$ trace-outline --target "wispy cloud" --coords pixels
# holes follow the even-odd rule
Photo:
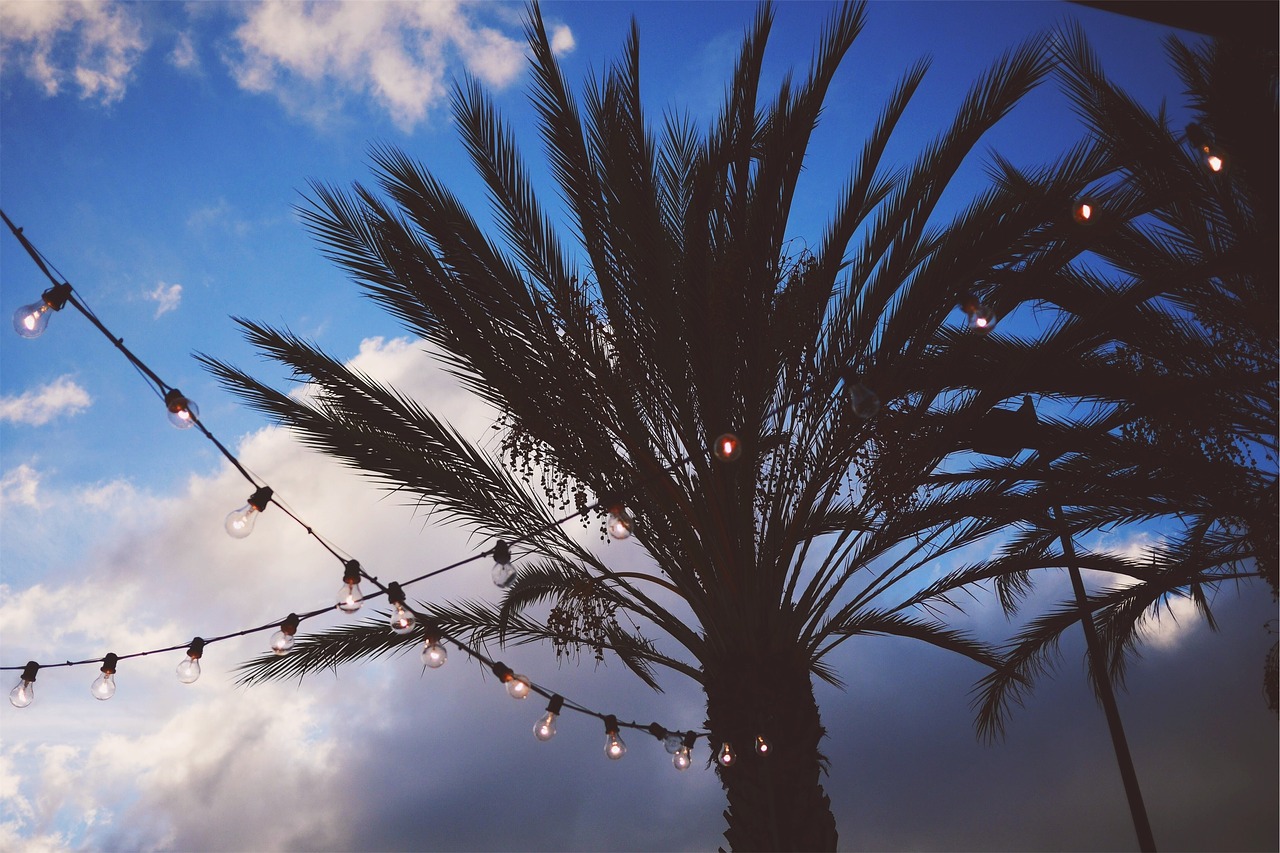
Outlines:
[[[507,86],[519,76],[524,62],[522,42],[475,20],[479,7],[450,2],[418,3],[369,3],[343,2],[308,4],[268,0],[243,7],[244,23],[233,33],[237,49],[225,58],[237,83],[248,91],[273,94],[292,112],[319,121],[331,113],[345,96],[369,97],[407,132],[426,119],[431,109],[446,97],[451,64],[460,60],[467,71],[493,86]],[[572,33],[560,26],[556,36],[560,46],[572,45]]]
[[[181,284],[167,284],[163,282],[159,282],[156,287],[146,294],[146,299],[157,302],[157,307],[154,317],[158,318],[178,308],[180,304],[183,289]]]
[[[0,479],[0,508],[16,506],[25,506],[38,509],[40,505],[38,497],[40,478],[38,472],[28,464],[24,463],[5,473]]]
[[[190,32],[183,31],[178,34],[173,48],[167,57],[170,64],[181,70],[195,72],[200,71],[200,59]]]
[[[75,415],[92,404],[89,394],[68,375],[62,375],[39,389],[27,391],[15,396],[0,397],[0,422],[38,426],[44,425],[55,418]]]
[[[141,26],[134,9],[128,5],[80,0],[76,2],[0,2],[0,57],[4,68],[16,67],[51,97],[67,88],[77,89],[80,97],[109,105],[124,97],[129,81],[146,45]]]

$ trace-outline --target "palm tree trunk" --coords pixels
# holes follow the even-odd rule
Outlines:
[[[824,736],[805,655],[795,646],[783,652],[743,649],[705,667],[708,720],[713,749],[718,753],[724,743],[730,744],[737,757],[732,765],[717,768],[728,798],[726,839],[733,851],[834,851],[838,836],[829,800],[818,780],[825,761],[817,747]],[[757,750],[757,737],[763,737],[769,745],[765,755]]]

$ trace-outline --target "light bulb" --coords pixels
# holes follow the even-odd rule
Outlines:
[[[634,520],[622,504],[615,504],[609,507],[606,527],[610,536],[615,539],[624,540],[631,536],[634,526]]]
[[[549,711],[534,724],[533,733],[538,740],[543,742],[548,741],[554,737],[556,733],[556,723],[557,715]]]
[[[717,760],[720,765],[727,768],[733,766],[736,761],[736,755],[729,742],[724,742],[717,755]]]
[[[16,332],[24,338],[33,339],[42,335],[47,328],[53,310],[43,301],[20,307],[13,315],[13,325]]]
[[[678,734],[668,734],[663,739],[664,748],[668,754],[675,755],[683,748],[683,735]]]
[[[258,514],[263,511],[271,500],[273,492],[270,487],[260,487],[252,494],[245,505],[227,515],[224,524],[227,533],[234,538],[241,539],[247,537],[253,530]]]
[[[741,442],[734,433],[724,433],[717,437],[713,443],[712,450],[715,457],[722,462],[730,462],[735,460],[741,455],[742,449]]]
[[[280,625],[278,631],[274,633],[270,639],[270,646],[275,655],[281,656],[289,652],[294,646],[296,632],[300,620],[296,614],[291,613]]]
[[[424,644],[421,654],[421,658],[424,665],[431,668],[438,668],[447,662],[447,651],[444,646],[440,643],[438,638],[429,638]]]
[[[626,746],[618,734],[619,727],[615,715],[607,715],[604,720],[606,735],[604,750],[607,757],[611,760],[620,760],[626,753]]]
[[[113,697],[116,691],[116,684],[114,678],[116,665],[119,657],[112,652],[105,656],[100,675],[94,681],[91,686],[91,693],[96,699],[104,701]]]
[[[766,756],[771,754],[772,748],[771,743],[761,735],[757,735],[755,742],[755,748],[757,753],[762,756]]]
[[[997,317],[991,308],[982,302],[974,294],[966,294],[960,304],[961,309],[967,314],[969,328],[984,334],[994,328]]]
[[[174,388],[166,392],[164,399],[168,413],[168,419],[173,426],[180,429],[187,429],[194,425],[199,416],[199,410],[195,403],[184,396],[178,389]]]
[[[848,385],[846,389],[852,411],[855,416],[863,420],[868,420],[872,418],[879,412],[881,404],[877,395],[863,384],[855,381]]]
[[[195,682],[201,676],[201,669],[200,660],[202,656],[204,642],[202,638],[196,637],[192,642],[187,651],[187,656],[177,667],[177,677],[181,683],[188,684]]]
[[[16,332],[24,338],[32,339],[40,336],[46,330],[53,311],[61,310],[71,295],[71,287],[67,282],[46,290],[42,295],[41,301],[17,309],[13,316],[13,325]]]
[[[1094,221],[1097,213],[1097,207],[1091,200],[1085,199],[1081,199],[1076,202],[1072,209],[1072,215],[1075,222],[1079,224],[1089,224]]]
[[[691,765],[691,760],[690,749],[682,744],[673,757],[673,766],[678,770],[683,771],[688,769]]]
[[[403,635],[411,632],[415,625],[416,620],[414,614],[409,610],[405,606],[402,602],[395,602],[393,605],[393,610],[390,617],[389,623],[393,632],[399,635]]]
[[[1187,140],[1197,151],[1202,163],[1213,173],[1221,173],[1226,169],[1227,163],[1226,153],[1222,149],[1199,124],[1194,122],[1187,125],[1186,130]]]
[[[511,566],[512,560],[509,547],[504,540],[498,540],[493,551],[494,563],[491,573],[492,582],[499,588],[507,587],[516,575],[516,570]]]
[[[556,733],[556,720],[563,707],[564,698],[558,694],[554,694],[547,705],[546,712],[534,725],[533,730],[534,735],[539,741],[546,742],[553,738]]]
[[[30,705],[34,700],[34,683],[39,666],[38,662],[30,661],[25,667],[16,684],[9,694],[9,698],[12,705],[17,708],[24,708]]]
[[[529,680],[525,675],[514,674],[506,681],[506,688],[509,695],[513,698],[519,700],[526,699],[531,690],[531,685]]]
[[[358,611],[362,607],[363,596],[359,587],[360,571],[358,560],[350,560],[345,563],[343,581],[343,585],[339,590],[336,607],[340,610],[347,613]]]
[[[1216,153],[1207,147],[1202,150],[1205,155],[1205,163],[1211,171],[1218,173],[1222,172],[1225,167],[1225,159],[1220,153]]]

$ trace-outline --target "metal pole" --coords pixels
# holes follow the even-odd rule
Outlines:
[[[1155,853],[1156,846],[1118,710],[1079,568],[1072,538],[1066,526],[1061,506],[1053,507],[1053,518],[1057,527],[1080,615],[1080,620],[1085,635],[1092,679],[1105,714],[1140,848],[1145,853]]]

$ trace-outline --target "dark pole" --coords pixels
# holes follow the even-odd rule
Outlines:
[[[1064,521],[1062,509],[1058,506],[1053,508],[1052,518],[1057,527],[1080,615],[1080,621],[1085,635],[1092,679],[1105,714],[1140,848],[1145,853],[1155,853],[1156,848],[1152,831],[1140,789],[1138,780],[1108,674],[1079,567],[1073,541]]]

